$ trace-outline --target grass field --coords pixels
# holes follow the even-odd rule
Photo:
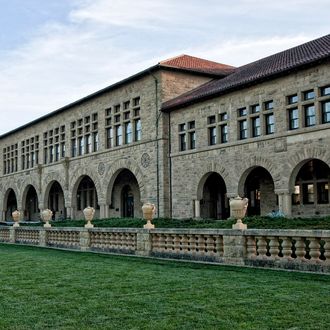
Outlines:
[[[305,219],[301,218],[290,219],[284,218],[275,218],[255,216],[256,217],[248,217],[244,219],[244,223],[248,224],[248,228],[262,229],[266,228],[269,229],[273,228],[278,229],[330,229],[330,217],[310,218]],[[156,228],[223,228],[231,229],[232,225],[237,221],[231,220],[216,220],[208,219],[204,220],[184,219],[166,219],[160,218],[158,219],[154,219],[153,223],[155,224]],[[94,227],[131,227],[142,228],[145,223],[144,219],[132,218],[114,218],[110,219],[93,220]],[[83,220],[63,220],[61,221],[53,221],[52,225],[56,227],[83,227],[87,223]],[[41,224],[33,224],[37,226]]]
[[[0,329],[180,329],[328,329],[330,322],[330,276],[289,272],[187,263],[64,251],[0,244]]]

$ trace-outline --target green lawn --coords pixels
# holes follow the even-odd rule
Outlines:
[[[303,218],[288,219],[284,218],[274,218],[257,216],[255,217],[247,217],[242,221],[247,224],[249,228],[261,229],[265,228],[269,229],[273,228],[278,229],[330,229],[330,217],[310,218],[303,219]],[[183,219],[166,219],[160,218],[153,221],[157,229],[158,228],[232,228],[232,225],[237,221],[231,220],[215,220],[209,219],[203,220]],[[132,218],[114,218],[110,219],[93,220],[94,227],[131,227],[142,228],[146,222],[142,219]],[[53,221],[51,226],[60,227],[83,227],[87,223],[83,220],[64,220],[62,221]]]
[[[0,329],[174,329],[328,329],[330,322],[330,276],[312,274],[187,263],[64,251],[0,244]]]

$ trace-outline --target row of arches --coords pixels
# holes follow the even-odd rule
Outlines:
[[[100,217],[100,207],[97,188],[91,177],[87,175],[84,175],[79,178],[72,195],[64,189],[60,183],[56,180],[51,181],[45,190],[42,203],[43,208],[48,208],[53,211],[53,220],[60,219],[64,219],[69,217],[76,218],[83,218],[82,210],[88,206],[93,206],[96,210],[96,217]],[[112,185],[111,199],[108,206],[116,216],[125,217],[141,217],[141,199],[139,185],[137,179],[131,171],[127,169],[122,169],[117,175]],[[12,219],[12,212],[17,209],[22,210],[22,220],[32,221],[39,220],[40,214],[39,204],[40,205],[39,196],[34,185],[30,184],[24,189],[20,202],[17,198],[14,188],[8,188],[5,194],[4,201],[4,216],[7,221]],[[66,201],[71,199],[70,208]]]
[[[46,187],[42,196],[36,192],[36,187],[32,184],[27,185],[22,194],[18,195],[14,188],[9,187],[5,193],[3,203],[3,212],[5,220],[10,220],[12,212],[17,209],[22,211],[24,220],[38,220],[40,212],[39,207],[52,209],[55,219],[73,218],[77,219],[83,218],[82,210],[88,206],[93,206],[96,210],[96,217],[141,217],[141,198],[145,199],[142,189],[143,180],[137,179],[133,172],[126,168],[121,168],[111,179],[109,185],[111,190],[106,201],[99,199],[100,188],[89,175],[80,175],[70,192],[60,182],[54,179]],[[264,166],[254,166],[245,171],[241,178],[237,178],[237,190],[233,193],[249,198],[248,215],[265,215],[273,211],[281,210],[286,214],[290,216],[326,214],[330,213],[330,193],[329,189],[330,181],[330,167],[323,161],[315,158],[303,161],[291,174],[289,181],[290,190],[286,194],[286,201],[275,187],[274,179],[269,171]],[[216,171],[210,170],[199,178],[195,187],[191,193],[193,204],[192,210],[186,210],[187,217],[192,216],[199,218],[227,219],[230,215],[229,197],[233,197],[232,187],[227,188],[226,177]]]
[[[324,162],[317,159],[309,159],[300,164],[290,183],[290,189],[289,193],[290,197],[291,209],[296,216],[303,215],[317,215],[323,213],[319,209],[324,209],[325,214],[329,212],[328,208],[330,199],[329,193],[330,177],[330,167]],[[249,198],[249,206],[247,212],[249,216],[256,215],[265,215],[280,209],[278,195],[275,191],[275,186],[274,181],[269,171],[261,166],[255,166],[247,172],[244,178],[240,180],[238,188],[238,195]],[[197,217],[206,218],[226,219],[230,216],[229,199],[227,195],[227,188],[224,179],[219,173],[213,172],[208,172],[201,180],[198,188],[197,197],[197,208],[195,203],[194,215]]]

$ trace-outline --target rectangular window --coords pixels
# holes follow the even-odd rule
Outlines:
[[[142,120],[138,119],[134,121],[135,138],[135,141],[141,141],[142,130],[141,121]]]
[[[60,157],[60,148],[59,144],[56,144],[55,147],[55,161],[58,161]]]
[[[260,112],[260,108],[259,104],[255,104],[257,105],[252,105],[251,107],[251,111],[252,115],[254,113],[259,113]]]
[[[221,140],[221,143],[227,143],[228,141],[228,125],[226,124],[222,125],[220,127]]]
[[[99,133],[95,132],[93,134],[93,150],[94,152],[98,151],[99,147],[99,141],[98,134]]]
[[[195,149],[196,147],[196,135],[195,131],[193,132],[189,132],[189,145],[190,149]]]
[[[228,117],[227,112],[223,112],[225,113],[221,113],[219,116],[219,121],[224,121],[228,120]]]
[[[49,149],[49,161],[51,164],[54,160],[54,151],[53,146],[50,146]]]
[[[264,108],[266,111],[271,110],[273,110],[274,106],[274,104],[273,100],[268,101],[264,102]]]
[[[64,158],[65,156],[65,144],[63,141],[61,144],[61,157]]]
[[[297,205],[301,204],[300,203],[300,187],[301,186],[297,185],[294,187],[294,191],[292,195],[292,204]]]
[[[85,138],[85,153],[88,154],[92,152],[91,137],[90,135],[86,135]]]
[[[179,137],[180,151],[185,151],[186,149],[186,134],[180,134]]]
[[[245,106],[244,108],[242,108],[238,109],[238,117],[246,116],[247,114],[247,110]]]
[[[314,90],[311,90],[303,92],[303,100],[310,100],[315,98],[315,94]]]
[[[72,139],[71,142],[71,156],[73,157],[77,156],[77,141],[76,139]]]
[[[326,96],[330,95],[330,86],[324,86],[326,87],[322,87],[321,90],[321,96]]]
[[[315,106],[313,105],[309,105],[304,107],[305,121],[305,125],[306,127],[315,126],[316,122],[315,113]]]
[[[273,114],[269,114],[265,116],[266,133],[266,135],[272,134],[276,131],[275,130],[274,115]]]
[[[243,121],[239,121],[239,136],[240,140],[247,139],[248,135],[248,133],[247,120],[241,120]]]
[[[208,119],[207,123],[210,124],[214,124],[216,122],[216,118],[213,114],[213,116],[209,116]]]
[[[209,145],[215,145],[216,143],[216,127],[211,127],[207,130],[209,130]]]
[[[318,204],[328,204],[329,202],[329,186],[327,182],[318,182],[317,185],[317,194]]]
[[[287,102],[290,106],[290,104],[294,104],[298,102],[298,95],[296,94],[294,94],[287,97]]]
[[[116,135],[116,146],[121,146],[122,144],[122,126],[120,125],[115,127]]]
[[[304,184],[302,185],[303,193],[303,203],[306,204],[313,204],[314,202],[314,185],[312,184]]]
[[[113,145],[113,128],[111,127],[109,128],[107,128],[106,132],[107,144],[107,148],[111,148]]]
[[[78,149],[79,147],[78,154],[79,156],[84,154],[84,139],[83,137],[79,137],[78,142]]]
[[[324,102],[321,104],[322,114],[322,123],[329,123],[330,121],[330,101],[326,101],[328,102]]]
[[[139,106],[140,102],[140,97],[137,97],[133,99],[133,106],[136,107],[134,106]]]
[[[255,117],[251,119],[252,123],[252,136],[255,137],[259,137],[261,133],[260,124],[260,119],[259,117]]]
[[[189,129],[194,129],[195,127],[195,121],[192,121],[188,123],[188,129],[191,130]]]
[[[291,130],[298,129],[299,127],[299,113],[298,108],[292,108],[294,109],[289,109],[289,129]]]
[[[132,124],[130,122],[126,122],[128,123],[125,123],[125,144],[129,144],[132,143]]]

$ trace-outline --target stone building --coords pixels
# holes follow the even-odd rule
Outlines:
[[[238,195],[249,197],[249,214],[266,214],[277,209],[289,216],[313,216],[330,214],[329,184],[330,176],[330,152],[328,147],[330,139],[330,34],[307,43],[238,68],[185,55],[161,62],[156,65],[1,136],[0,141],[2,160],[0,167],[0,200],[1,220],[9,220],[14,209],[20,209],[25,220],[37,219],[42,208],[54,209],[56,218],[82,218],[82,209],[89,205],[95,207],[99,218],[141,216],[142,202],[149,201],[156,205],[159,216],[180,218],[195,217],[225,219],[230,215],[228,198]]]

